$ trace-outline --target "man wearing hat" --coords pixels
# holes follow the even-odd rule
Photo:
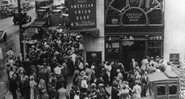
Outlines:
[[[96,86],[97,87],[95,83],[92,83],[90,86],[90,91],[89,95],[90,99],[97,99],[97,94],[98,94],[97,90]]]
[[[79,88],[75,85],[72,85],[71,89],[69,93],[70,99],[74,99],[76,93],[78,89]]]
[[[82,75],[82,79],[80,83],[81,90],[82,92],[86,92],[88,87],[87,80],[87,76],[86,76],[84,71],[83,70],[80,74]]]

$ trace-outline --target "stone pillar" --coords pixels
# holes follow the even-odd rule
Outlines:
[[[85,51],[102,51],[102,60],[103,62],[105,58],[105,54],[104,54],[105,52],[104,41],[105,43],[104,38],[104,0],[96,0],[96,19],[97,29],[99,29],[99,37],[90,37],[88,36],[84,38],[84,43]]]

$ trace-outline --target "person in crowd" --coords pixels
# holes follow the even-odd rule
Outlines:
[[[112,66],[110,78],[110,83],[112,84],[113,81],[115,76],[117,76],[118,63],[118,61],[114,61],[116,62],[112,62],[111,65]]]
[[[113,82],[112,86],[111,95],[111,99],[119,99],[119,94],[118,83],[114,82]]]
[[[109,60],[107,63],[106,61],[104,66],[108,75],[109,79],[108,77],[109,80],[110,81],[110,76],[111,72],[110,74],[112,68],[111,67]],[[111,83],[109,81],[109,84]]]
[[[23,79],[22,88],[23,86],[23,98],[26,99],[30,99],[30,92],[29,79],[27,75],[25,75]]]
[[[15,54],[12,48],[11,48],[7,51],[6,55],[7,53],[8,57],[12,57],[16,55]]]
[[[34,76],[30,76],[29,86],[30,88],[30,99],[35,99],[36,97],[35,89],[36,89],[37,84],[34,79]]]
[[[39,99],[43,99],[47,98],[46,94],[47,90],[46,88],[46,84],[45,80],[41,77],[39,81],[38,87],[39,93]]]
[[[13,99],[17,99],[17,93],[16,92],[18,87],[17,82],[17,75],[16,74],[12,74],[12,76],[9,81],[10,81],[9,84],[9,89],[12,94],[13,98]]]
[[[87,80],[87,76],[86,76],[84,71],[82,71],[83,75],[82,73],[82,78],[80,82],[80,90],[83,94],[83,92],[87,92],[88,86]]]
[[[90,84],[92,75],[92,71],[93,72],[90,67],[88,63],[86,63],[84,67],[85,67],[85,72],[87,76],[87,83]]]
[[[60,88],[58,90],[59,96],[58,94],[58,99],[68,99],[69,96],[66,89],[64,88],[64,84],[62,83]]]
[[[148,81],[147,72],[145,71],[143,75],[142,73],[141,79],[141,83],[143,87],[142,89],[141,96],[142,97],[146,97],[146,92],[148,88]]]
[[[131,60],[130,66],[130,70],[128,71],[132,71],[133,73],[133,70],[137,67],[135,66],[139,66],[138,61],[137,63],[133,57]]]
[[[75,95],[77,95],[78,87],[77,85],[72,85],[71,89],[69,93],[69,97],[71,97],[68,99],[75,99]]]
[[[109,94],[106,90],[103,83],[102,83],[98,84],[99,89],[98,87],[97,99],[107,99],[109,96]]]
[[[108,86],[109,84],[109,77],[107,73],[105,68],[102,68],[102,76],[105,86]]]
[[[133,97],[135,99],[142,97],[141,96],[141,92],[142,90],[140,84],[139,86],[140,83],[137,79],[133,88],[133,94],[134,92]]]
[[[60,66],[61,70],[61,74],[64,78],[65,82],[64,83],[64,88],[67,88],[67,82],[68,70],[65,60],[62,64],[61,66],[60,64],[61,68]]]
[[[18,87],[20,88],[20,92],[22,96],[29,96],[24,99],[35,99],[34,94],[39,96],[38,99],[67,99],[65,98],[74,99],[83,99],[87,98],[94,99],[108,99],[109,94],[106,89],[111,89],[111,99],[128,99],[132,96],[137,99],[137,98],[146,96],[146,90],[148,89],[148,85],[147,74],[158,71],[162,72],[166,70],[164,65],[160,62],[161,58],[156,57],[156,59],[146,57],[146,58],[141,61],[141,65],[133,59],[129,66],[125,66],[117,60],[111,60],[100,63],[93,61],[89,61],[90,64],[86,63],[84,58],[83,51],[83,36],[79,33],[71,32],[64,26],[61,25],[56,28],[49,28],[45,30],[38,31],[39,33],[36,38],[36,42],[28,47],[26,58],[24,61],[18,59],[17,60],[11,48],[7,54],[7,55],[11,56],[7,61],[7,71],[11,86],[13,85],[12,81],[17,83],[17,88],[16,85],[10,90],[15,98],[16,94],[15,93]],[[70,84],[66,82],[68,82],[69,75],[73,75],[72,80],[73,86],[68,95],[66,87],[70,89]],[[131,67],[127,72],[125,69],[125,67]],[[18,77],[13,77],[15,73]],[[28,74],[31,77],[28,80]]]
[[[142,60],[141,63],[141,68],[142,72],[146,71],[148,69],[149,63],[147,58],[146,58]]]
[[[55,88],[55,80],[52,80],[51,84],[48,89],[48,91],[49,99],[55,99],[57,97],[58,93],[56,89]]]
[[[119,95],[118,93],[119,97],[119,99],[129,99],[130,97],[129,92],[132,91],[130,87],[129,87],[127,82],[123,82],[123,83],[119,91]]]
[[[72,58],[68,58],[67,63],[66,64],[69,70],[70,75],[72,76],[75,70],[75,65],[73,63]]]
[[[97,93],[98,95],[97,87],[95,83],[92,83],[90,86],[89,98],[92,99],[97,99]]]

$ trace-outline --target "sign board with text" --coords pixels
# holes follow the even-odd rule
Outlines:
[[[122,23],[125,24],[146,24],[146,20],[147,18],[145,14],[141,9],[133,8],[128,10],[123,14],[122,19]]]
[[[72,30],[78,30],[85,29],[96,28],[96,0],[70,0],[70,4],[71,4],[69,7],[69,12],[70,28]]]
[[[174,53],[169,55],[170,57],[170,61],[174,64],[179,64],[179,60],[180,56],[178,53]]]

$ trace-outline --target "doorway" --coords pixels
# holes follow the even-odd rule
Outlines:
[[[125,70],[128,71],[130,66],[131,60],[133,57],[139,64],[139,66],[141,61],[145,56],[145,42],[144,40],[140,41],[141,40],[137,41],[135,40],[129,43],[132,43],[130,44],[125,44],[123,43],[127,41],[123,41],[122,44],[122,62],[125,67]]]

